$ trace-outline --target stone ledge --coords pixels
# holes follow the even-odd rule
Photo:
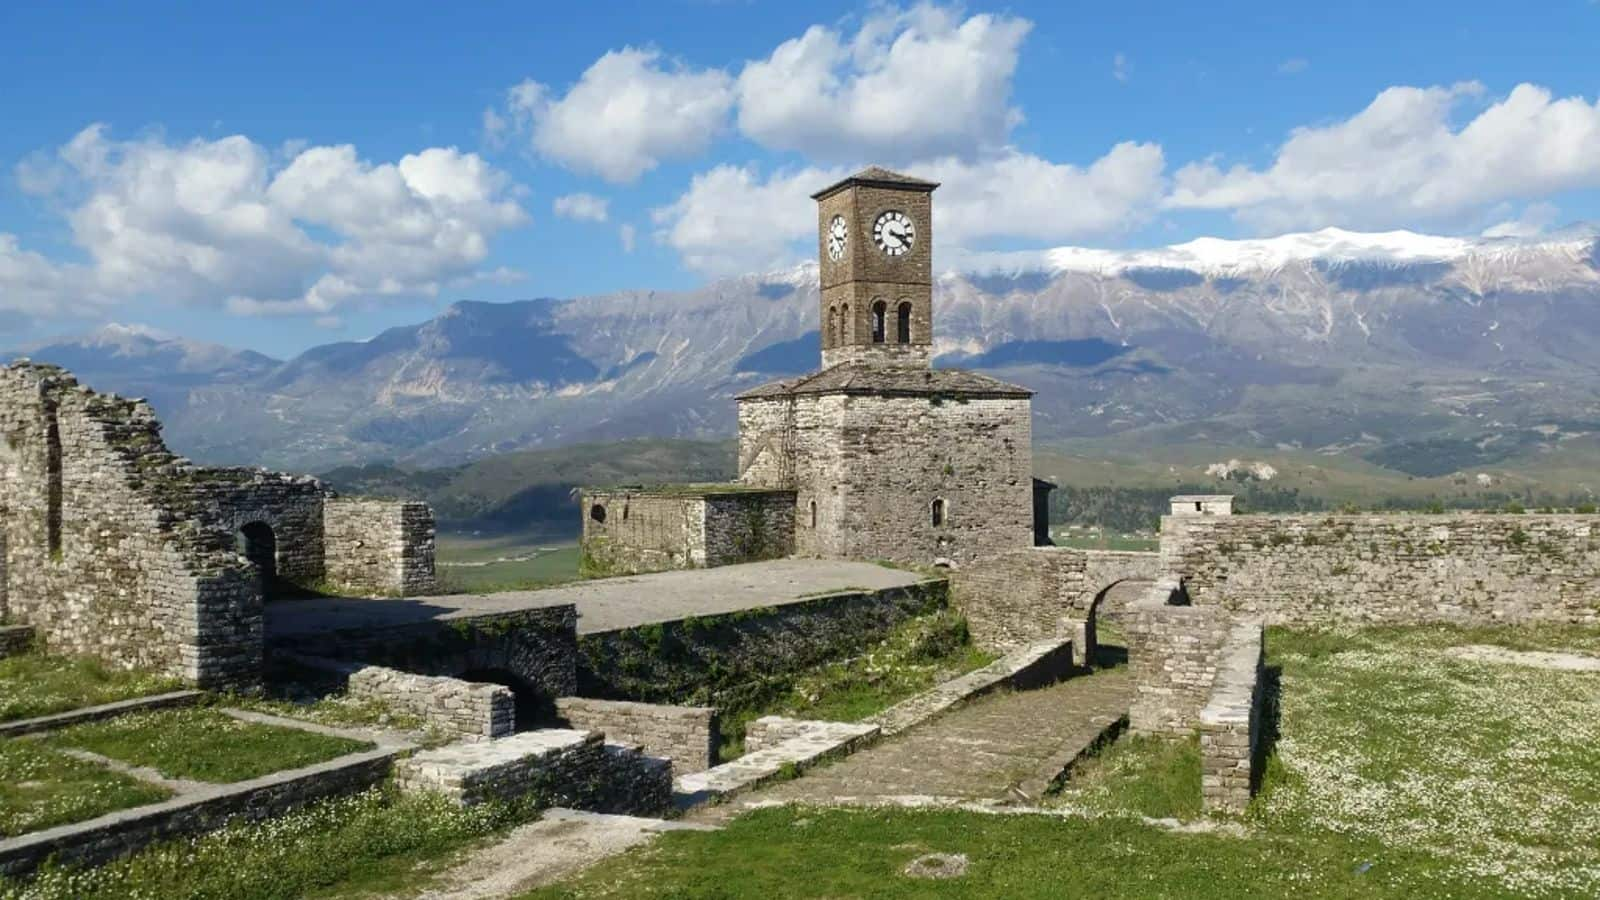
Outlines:
[[[944,683],[891,707],[866,721],[879,726],[883,735],[892,736],[999,688],[1027,689],[1044,686],[1070,674],[1074,670],[1073,643],[1070,639],[1053,638],[1035,642],[1005,655],[989,665]]]
[[[709,707],[690,707],[576,697],[561,697],[555,701],[557,715],[570,728],[602,731],[611,739],[640,746],[651,755],[670,759],[675,770],[681,773],[702,771],[714,764],[720,733],[716,709]]]
[[[154,695],[83,708],[45,716],[0,723],[0,738],[50,731],[81,723],[112,718],[129,713],[151,710],[194,705],[206,696],[204,692],[187,690]]]
[[[681,811],[715,801],[721,801],[784,777],[787,772],[799,773],[824,761],[848,754],[879,737],[880,729],[877,725],[815,722],[801,733],[777,744],[708,770],[679,777],[674,784],[675,802]]]

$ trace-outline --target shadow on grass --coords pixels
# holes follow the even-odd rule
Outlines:
[[[1280,734],[1280,709],[1282,665],[1270,665],[1263,668],[1261,688],[1262,694],[1261,718],[1259,723],[1260,737],[1255,746],[1251,769],[1251,797],[1256,796],[1260,792],[1269,761],[1273,756]]]

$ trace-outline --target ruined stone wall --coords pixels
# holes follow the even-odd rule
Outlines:
[[[1406,514],[1164,517],[1161,552],[1163,569],[1181,576],[1197,606],[1218,606],[1275,624],[1467,622],[1471,623],[1530,621],[1600,622],[1600,515]]]
[[[787,491],[742,490],[735,486],[708,486],[701,489],[688,485],[647,490],[629,491],[588,490],[583,493],[583,569],[591,577],[715,566],[788,556],[794,549],[794,493]]]
[[[1051,636],[1073,637],[1082,664],[1092,658],[1094,647],[1093,621],[1096,601],[1110,585],[1130,579],[1154,580],[1160,562],[1156,553],[1093,551],[1056,547],[1029,547],[977,560],[952,573],[952,602],[966,618],[974,640],[980,647],[1003,652]]]
[[[268,525],[273,534],[276,577],[281,581],[304,587],[314,587],[321,583],[325,575],[323,514],[326,489],[316,478],[245,468],[207,468],[198,470],[195,486],[199,499],[210,507],[210,517],[230,534],[239,535],[245,527],[257,523]]]
[[[1145,597],[1130,607],[1126,615],[1129,667],[1135,690],[1129,713],[1130,728],[1137,733],[1189,735],[1198,726],[1200,713],[1210,699],[1224,645],[1236,622],[1227,611],[1218,607],[1172,605],[1167,601],[1182,591],[1175,579],[1164,579],[1152,587]]]
[[[376,701],[395,710],[416,716],[429,728],[453,739],[486,740],[511,734],[516,731],[515,696],[509,688],[499,685],[472,682],[450,677],[421,675],[381,666],[286,653],[284,660],[317,672],[316,682],[346,693],[349,697]]]
[[[1259,781],[1260,743],[1263,737],[1264,693],[1263,674],[1265,649],[1263,627],[1255,623],[1239,623],[1232,628],[1218,660],[1218,670],[1208,702],[1199,715],[1199,737],[1202,762],[1202,806],[1206,811],[1244,812]]]
[[[437,589],[435,562],[435,521],[430,506],[419,501],[392,501],[342,497],[329,499],[323,504],[321,525],[326,535],[326,581],[338,593],[369,593],[391,596],[413,596],[429,594]]]
[[[570,728],[603,732],[608,740],[641,747],[646,754],[671,760],[677,774],[703,771],[716,764],[720,733],[716,709],[708,707],[689,707],[571,697],[556,700],[557,716]]]
[[[737,406],[739,444],[738,449],[738,480],[745,485],[778,489],[792,489],[796,486],[795,477],[796,403],[793,398],[740,399]]]
[[[91,392],[57,367],[21,364],[0,369],[0,482],[5,484],[6,616],[13,621],[34,625],[47,650],[95,656],[115,666],[152,668],[204,686],[249,685],[259,678],[262,648],[261,597],[251,569],[235,551],[233,538],[203,495],[216,478],[168,452],[160,438],[160,427],[148,404]]]

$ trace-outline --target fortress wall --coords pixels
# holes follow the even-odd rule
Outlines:
[[[1163,571],[1179,575],[1197,606],[1216,606],[1272,624],[1314,625],[1327,623],[1396,624],[1431,622],[1485,623],[1529,621],[1600,622],[1600,516],[1556,514],[1456,514],[1182,516],[1163,518],[1161,553]]]
[[[952,602],[966,616],[974,641],[987,649],[1008,650],[1048,637],[1073,637],[1078,663],[1087,663],[1094,653],[1093,623],[1097,599],[1110,585],[1126,580],[1153,580],[1158,574],[1158,555],[1153,553],[1084,550],[1056,547],[1031,547],[981,559],[952,573]]]
[[[430,506],[418,501],[393,501],[352,498],[329,498],[322,506],[322,523],[326,544],[326,579],[332,587],[343,593],[372,593],[390,596],[422,596],[436,590],[435,547],[435,522]]]
[[[583,495],[583,569],[591,577],[717,566],[784,557],[795,552],[795,496],[792,491],[743,488],[737,485],[713,486],[682,485],[650,489],[587,490]]]
[[[160,438],[160,427],[148,404],[89,391],[56,367],[21,364],[0,369],[0,481],[6,485],[5,529],[7,618],[33,626],[48,651],[91,655],[116,666],[152,668],[204,686],[247,686],[259,678],[262,649],[261,596],[251,569],[234,550],[233,540],[196,489],[217,477],[169,453]]]
[[[791,491],[747,492],[708,495],[704,502],[705,565],[714,566],[786,557],[794,554],[796,517],[795,494]]]

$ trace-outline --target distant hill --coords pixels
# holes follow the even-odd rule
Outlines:
[[[1297,454],[1343,460],[1397,479],[1541,471],[1579,482],[1600,429],[1600,245],[1590,226],[1535,240],[1442,238],[1403,232],[1364,234],[1334,230],[1253,241],[1202,240],[1149,251],[1113,252],[1073,248],[981,258],[938,277],[935,291],[937,364],[972,367],[1035,389],[1035,442],[1079,455],[1149,455],[1160,448],[1227,447],[1236,455]],[[285,362],[148,335],[96,336],[28,350],[36,358],[71,365],[93,386],[151,397],[164,417],[173,447],[202,461],[254,463],[308,471],[388,459],[405,468],[456,466],[502,454],[644,437],[717,442],[733,437],[735,394],[764,381],[805,371],[818,363],[816,267],[726,279],[686,292],[633,291],[580,299],[455,304],[434,320],[385,332],[368,341],[321,346]]]

